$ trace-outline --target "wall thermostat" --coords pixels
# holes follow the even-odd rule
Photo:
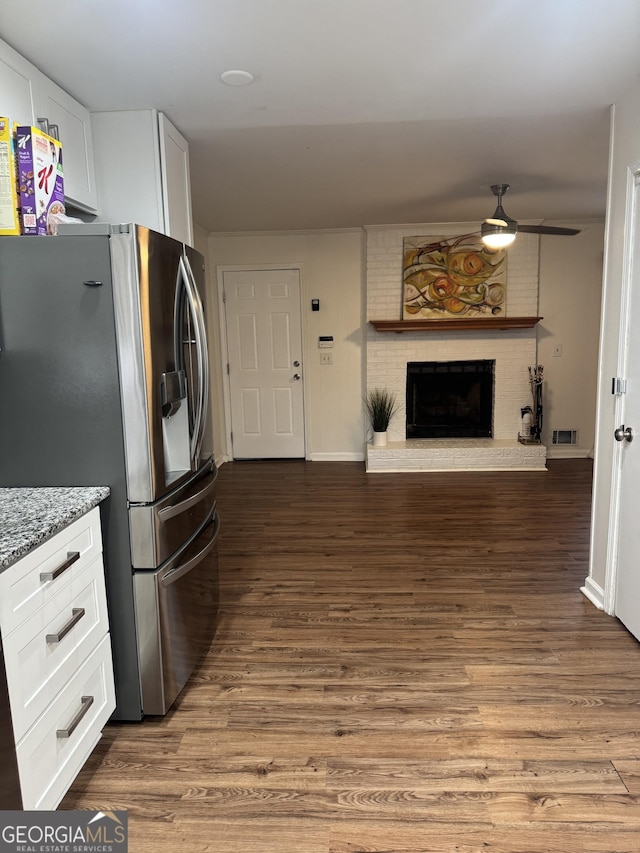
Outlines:
[[[311,307],[312,311],[319,311],[320,308],[320,304],[319,299],[312,299],[311,302]]]
[[[318,341],[318,348],[332,348],[334,343],[333,336],[319,336]]]

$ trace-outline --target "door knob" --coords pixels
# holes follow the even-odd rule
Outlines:
[[[633,439],[633,431],[631,427],[626,427],[623,425],[615,429],[614,434],[615,440],[619,442],[625,440],[630,443]]]
[[[293,379],[296,380],[300,380],[301,377],[300,374],[296,373],[293,375]]]

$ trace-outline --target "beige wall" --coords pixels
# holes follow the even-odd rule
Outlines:
[[[219,364],[226,364],[226,354],[221,351],[217,271],[219,267],[235,266],[239,268],[279,264],[299,267],[301,272],[302,318],[304,361],[306,442],[307,459],[316,460],[360,460],[364,458],[363,387],[363,304],[364,236],[361,230],[249,235],[209,235],[207,256],[209,272],[208,312],[212,343]],[[216,456],[227,455],[226,430],[218,424],[223,414],[222,381],[221,375],[215,391]],[[333,365],[321,365],[318,336],[334,335]],[[311,312],[311,298],[320,299],[320,312]]]
[[[583,224],[580,234],[571,237],[543,236],[540,241],[539,294],[539,314],[543,318],[538,327],[538,363],[543,364],[545,377],[543,405],[544,409],[542,441],[547,447],[548,458],[592,455],[594,442],[604,231],[604,221]],[[578,430],[578,444],[574,446],[552,446],[552,430]],[[561,355],[553,354],[561,347]],[[549,223],[571,225],[575,223]]]

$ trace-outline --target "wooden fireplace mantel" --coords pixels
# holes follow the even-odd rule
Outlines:
[[[505,317],[491,316],[465,319],[444,319],[372,320],[368,321],[378,332],[436,332],[476,330],[500,330],[533,328],[543,317]]]

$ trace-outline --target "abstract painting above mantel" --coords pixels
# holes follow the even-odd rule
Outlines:
[[[423,236],[405,237],[403,241],[403,319],[467,319],[506,315],[506,252],[502,250],[490,250],[482,243],[478,234],[468,234],[455,237]]]

